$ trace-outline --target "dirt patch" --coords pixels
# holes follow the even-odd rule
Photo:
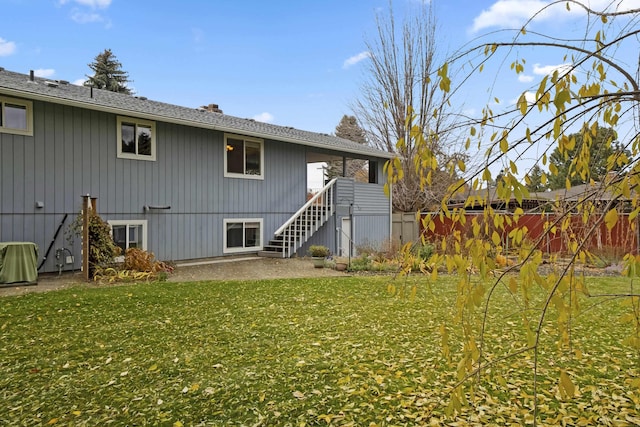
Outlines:
[[[174,273],[170,275],[168,280],[172,282],[179,282],[209,280],[252,280],[286,278],[326,277],[337,276],[345,276],[345,272],[339,272],[329,268],[314,268],[312,260],[308,258],[295,258],[287,259],[254,257],[249,259],[220,260],[216,262],[197,265],[178,265]]]
[[[175,270],[168,278],[168,282],[180,282],[214,280],[250,280],[288,278],[327,277],[344,277],[348,273],[336,271],[330,268],[314,268],[311,259],[305,258],[278,259],[274,258],[246,257],[231,259],[219,259],[200,262],[178,264]],[[65,272],[61,275],[49,273],[39,275],[38,285],[0,287],[0,296],[25,294],[31,292],[45,292],[75,286],[91,287],[104,286],[99,284],[85,282],[81,272]]]

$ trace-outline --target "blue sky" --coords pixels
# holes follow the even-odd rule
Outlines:
[[[1,0],[3,16],[0,32],[0,65],[9,70],[27,73],[32,69],[44,76],[72,81],[81,79],[90,72],[87,64],[106,47],[111,49],[129,73],[136,93],[154,100],[195,107],[216,102],[225,113],[318,132],[332,133],[343,114],[351,112],[349,105],[356,96],[364,76],[365,38],[375,35],[375,14],[388,9],[388,0],[256,1],[224,0],[164,1],[83,0]],[[451,50],[472,38],[477,33],[507,23],[521,22],[521,16],[490,8],[510,2],[454,0],[445,0],[436,5],[445,50]],[[397,16],[402,17],[407,9],[416,7],[417,0],[394,0]],[[526,6],[526,11],[539,1],[511,1]]]
[[[83,79],[90,71],[87,64],[106,48],[111,48],[130,75],[135,94],[155,100],[192,107],[216,102],[226,114],[324,133],[332,133],[343,114],[348,114],[365,75],[367,56],[364,39],[374,37],[376,13],[388,11],[389,0],[203,0],[181,1],[69,0],[0,0],[3,13],[0,28],[0,67],[27,74],[32,69],[42,76],[74,82]],[[443,55],[473,41],[478,35],[503,28],[517,28],[534,12],[546,4],[548,0],[434,0],[439,28],[439,47]],[[484,84],[498,92],[489,94],[481,84],[459,99],[469,111],[478,111],[496,95],[505,100],[514,100],[531,84],[531,80],[562,64],[562,57],[531,52],[524,75],[519,78],[512,74],[497,83],[483,76]],[[578,13],[568,14],[560,12],[542,15],[532,27],[539,31],[584,31]],[[421,0],[394,0],[393,5],[398,19],[419,5]],[[640,7],[640,0],[624,0],[626,7]],[[588,0],[596,8],[611,2],[607,0]]]

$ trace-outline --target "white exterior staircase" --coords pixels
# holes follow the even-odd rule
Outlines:
[[[316,232],[329,220],[334,213],[335,209],[335,202],[334,204],[337,178],[334,178],[319,192],[315,195],[278,229],[274,234],[274,238],[259,252],[259,256],[281,258],[287,258],[293,256],[309,239]]]

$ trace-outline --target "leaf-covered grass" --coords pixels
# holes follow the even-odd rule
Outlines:
[[[531,422],[533,353],[527,352],[493,366],[467,394],[475,401],[452,417],[446,417],[461,341],[452,318],[456,290],[453,278],[442,278],[432,284],[419,279],[415,298],[401,280],[395,283],[395,295],[389,294],[389,278],[359,277],[258,281],[142,284],[93,289],[80,288],[0,299],[0,425],[216,425],[390,425],[443,424],[451,420],[469,424],[519,425]],[[640,394],[633,380],[640,375],[638,356],[621,342],[631,332],[617,320],[628,310],[617,301],[583,299],[581,312],[572,319],[572,348],[557,349],[552,331],[546,334],[539,367],[540,423],[633,424],[639,420]],[[497,295],[489,314],[493,319],[487,332],[487,357],[496,358],[518,349],[526,340],[519,316],[506,292]],[[577,389],[575,398],[561,398],[557,389],[561,368],[566,369]],[[617,279],[594,279],[590,292],[622,290],[625,282]],[[450,360],[443,354],[443,331],[447,331]]]

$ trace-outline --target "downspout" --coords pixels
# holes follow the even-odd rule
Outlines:
[[[350,233],[349,238],[349,266],[350,264],[351,258],[353,251],[353,247],[354,231],[355,227],[353,214],[354,208],[354,207],[353,203],[350,203],[349,210]]]
[[[389,241],[390,245],[392,244],[393,234],[393,206],[392,202],[393,198],[393,184],[389,183]]]

